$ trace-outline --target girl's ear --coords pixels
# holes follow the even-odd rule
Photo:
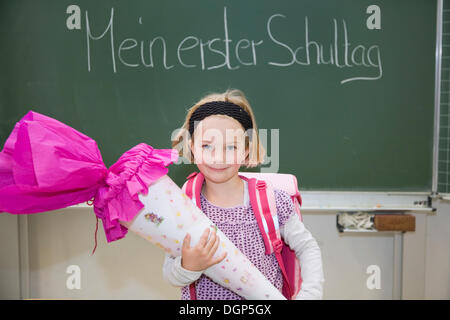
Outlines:
[[[188,141],[189,147],[189,149],[191,157],[191,161],[194,162],[194,156],[193,149],[194,151],[193,141],[190,137],[189,139]]]
[[[248,162],[246,160],[249,156],[250,150],[250,146],[247,146],[245,149],[244,163]]]

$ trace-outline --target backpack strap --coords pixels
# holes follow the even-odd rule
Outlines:
[[[183,190],[189,198],[191,198],[198,207],[200,208],[200,195],[204,179],[203,173],[202,175],[201,172],[194,172],[187,176],[187,180],[185,184],[183,186]]]
[[[296,189],[296,190],[295,194],[291,196],[291,198],[294,204],[294,208],[301,221],[303,222],[303,219],[300,208],[302,205],[302,198],[298,189],[298,184],[297,179],[295,175],[292,175],[292,177],[294,181],[294,185]]]
[[[251,204],[260,228],[261,233],[263,237],[267,254],[275,253],[275,255],[283,275],[284,282],[287,286],[287,293],[289,298],[292,297],[289,279],[284,264],[281,252],[283,248],[283,242],[279,230],[278,218],[274,190],[270,185],[267,185],[265,181],[253,178],[249,180],[249,193]]]
[[[270,229],[266,220],[264,213],[271,212],[268,209],[264,210],[263,207],[263,203],[259,200],[261,200],[260,194],[257,187],[262,188],[265,182],[261,180],[259,181],[253,177],[248,180],[248,189],[250,201],[263,238],[266,250],[264,254],[270,254],[274,252],[274,248],[272,244],[272,240],[274,236],[273,229],[275,228]],[[271,217],[268,219],[272,226],[273,224],[273,220]],[[269,236],[269,229],[273,233]],[[267,199],[264,204],[268,204]]]
[[[201,209],[200,196],[201,191],[204,179],[204,175],[199,172],[194,172],[187,176],[187,180],[183,186],[182,190],[185,192],[188,197],[194,201],[197,206]],[[191,300],[197,300],[195,282],[189,285],[190,296]]]

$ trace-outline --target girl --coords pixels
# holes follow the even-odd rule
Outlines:
[[[263,162],[265,151],[260,142],[253,112],[247,99],[241,90],[229,90],[221,94],[210,94],[204,97],[189,110],[182,129],[171,146],[180,149],[180,155],[194,162],[205,178],[201,194],[201,209],[214,223],[281,292],[283,277],[274,253],[266,256],[264,243],[260,230],[249,201],[247,182],[239,177],[238,173],[241,165],[254,168]],[[166,253],[163,269],[164,279],[174,286],[182,287],[182,300],[190,299],[189,285],[195,281],[197,299],[226,299],[237,300],[243,298],[214,282],[202,274],[205,269],[223,260],[227,254],[213,258],[220,241],[213,230],[210,235],[207,228],[196,246],[190,247],[190,234],[186,235],[182,248],[182,255],[175,258]],[[296,254],[301,264],[302,287],[296,299],[321,299],[324,279],[322,268],[321,253],[317,243],[295,212],[289,193],[275,188],[275,195],[280,232],[285,242]],[[186,132],[190,133],[186,139]]]

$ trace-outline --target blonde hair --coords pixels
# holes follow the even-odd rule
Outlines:
[[[251,167],[256,167],[264,162],[265,150],[261,143],[253,111],[247,99],[242,91],[238,89],[228,89],[223,93],[212,93],[208,94],[202,98],[189,109],[187,110],[187,114],[183,125],[181,129],[172,141],[172,148],[178,149],[179,156],[184,157],[193,163],[194,159],[190,144],[190,139],[189,130],[189,121],[192,114],[196,109],[205,103],[213,101],[220,101],[231,102],[240,106],[250,115],[253,125],[251,132],[251,140],[249,136],[245,136],[246,146],[249,150],[248,155],[243,164],[248,168]],[[187,154],[184,154],[185,150]]]

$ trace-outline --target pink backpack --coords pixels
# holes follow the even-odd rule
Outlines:
[[[263,237],[266,251],[264,252],[267,254],[275,253],[278,262],[283,275],[283,283],[282,294],[288,299],[294,299],[300,290],[302,282],[300,264],[294,252],[282,241],[278,226],[279,226],[274,192],[274,188],[286,191],[291,197],[296,212],[302,221],[300,209],[302,201],[298,188],[296,176],[290,174],[239,172],[239,176],[248,182],[248,187],[250,202]],[[186,195],[194,201],[201,210],[200,195],[204,180],[204,175],[200,172],[193,172],[188,177],[182,188]],[[190,294],[191,300],[196,300],[195,282],[190,285]]]

